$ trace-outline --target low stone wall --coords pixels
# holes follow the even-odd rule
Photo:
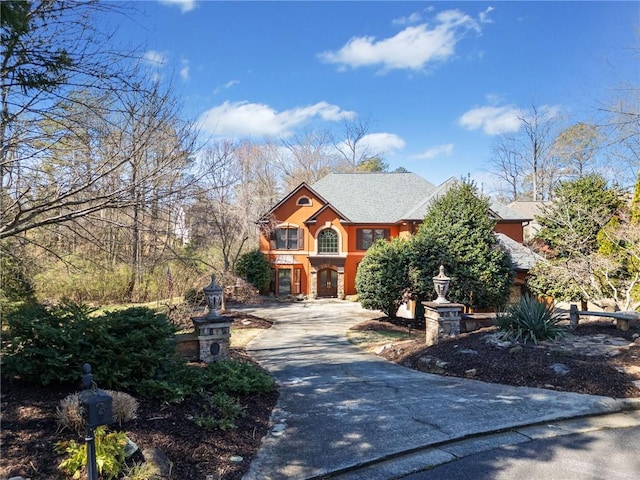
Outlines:
[[[175,334],[176,350],[177,354],[190,361],[199,361],[200,349],[198,335],[194,332],[189,333]]]
[[[476,313],[472,314],[463,314],[460,323],[460,332],[462,333],[469,332],[483,328],[493,326],[495,318],[495,313]]]

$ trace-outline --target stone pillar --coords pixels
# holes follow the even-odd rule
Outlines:
[[[232,320],[220,315],[218,310],[221,308],[224,293],[222,287],[216,283],[215,275],[212,275],[210,284],[203,289],[209,312],[204,317],[192,317],[196,332],[198,336],[199,348],[199,360],[207,363],[211,363],[219,360],[228,358],[230,351],[230,328]]]
[[[460,322],[464,305],[455,303],[422,302],[425,312],[426,342],[428,346],[433,345],[438,343],[440,339],[451,337],[455,337],[460,335]]]
[[[439,323],[437,318],[430,318],[425,311],[425,317],[426,339],[426,345],[429,346],[434,345],[438,343],[439,331]]]
[[[311,283],[310,288],[309,299],[312,300],[317,298],[317,271],[314,267],[311,270]]]
[[[570,328],[572,329],[576,329],[578,325],[580,317],[578,312],[577,305],[573,304],[570,304]]]
[[[337,271],[338,276],[337,281],[337,298],[341,300],[345,300],[344,283],[344,268],[338,268]]]
[[[221,316],[214,321],[207,319],[207,317],[192,317],[198,337],[199,349],[199,360],[207,363],[211,363],[220,360],[229,358],[230,348],[230,328],[232,321]]]

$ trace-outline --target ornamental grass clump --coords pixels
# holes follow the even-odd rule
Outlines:
[[[548,304],[530,296],[522,296],[519,303],[511,305],[507,308],[506,312],[499,314],[496,319],[496,324],[499,330],[499,336],[508,339],[525,343],[531,341],[536,344],[540,341],[548,339],[554,339],[563,335],[563,331],[560,325],[561,315],[554,307]]]
[[[80,397],[78,393],[73,393],[61,400],[56,410],[56,416],[60,431],[67,428],[82,434],[86,426],[80,403]],[[104,392],[112,397],[112,412],[113,420],[120,425],[124,422],[126,422],[136,418],[139,405],[137,400],[129,394],[122,392],[107,390]]]

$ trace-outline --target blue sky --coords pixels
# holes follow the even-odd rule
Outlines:
[[[595,109],[605,104],[621,81],[640,83],[638,48],[640,21],[640,2],[301,2],[229,2],[168,0],[137,3],[140,13],[121,25],[118,36],[144,48],[150,74],[172,80],[187,115],[198,121],[204,138],[283,138],[305,130],[324,129],[339,133],[344,119],[370,119],[368,143],[372,149],[384,152],[383,157],[393,170],[400,165],[436,183],[469,174],[483,182],[495,135],[516,130],[521,112],[531,104],[573,122],[590,120]]]

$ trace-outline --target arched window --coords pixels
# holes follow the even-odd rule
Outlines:
[[[338,236],[337,232],[329,228],[328,228],[321,231],[318,235],[318,253],[338,253]]]
[[[301,196],[297,201],[297,205],[300,206],[311,206],[312,204],[312,202],[310,198],[305,196]]]

